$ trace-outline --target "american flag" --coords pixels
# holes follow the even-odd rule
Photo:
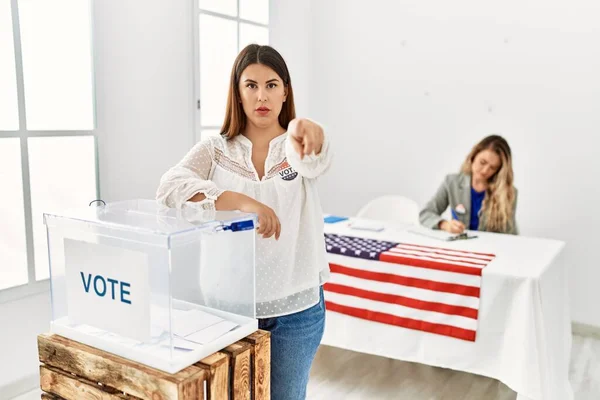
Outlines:
[[[411,244],[332,234],[324,234],[332,278],[324,287],[327,310],[371,321],[453,337],[469,341],[475,341],[478,321],[482,269],[494,259],[495,255]]]

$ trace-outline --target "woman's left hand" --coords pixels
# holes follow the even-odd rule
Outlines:
[[[317,155],[321,152],[324,141],[324,135],[323,128],[319,125],[307,119],[298,118],[291,121],[288,126],[288,134],[295,149],[302,159],[305,155],[309,155],[313,153]]]

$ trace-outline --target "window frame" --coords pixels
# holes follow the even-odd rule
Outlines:
[[[30,185],[29,152],[28,139],[39,137],[65,137],[70,136],[75,137],[90,136],[94,137],[94,155],[96,199],[100,198],[99,164],[97,136],[95,132],[96,122],[96,114],[94,60],[92,9],[90,5],[90,25],[92,42],[90,46],[92,57],[92,113],[94,130],[71,130],[67,131],[57,130],[27,130],[22,53],[18,0],[10,0],[12,17],[13,43],[14,49],[19,121],[19,130],[15,131],[0,130],[0,139],[7,138],[20,138],[24,214],[27,261],[27,271],[28,279],[27,283],[0,289],[0,304],[9,302],[34,295],[46,292],[50,289],[49,278],[36,280],[31,192]]]
[[[200,31],[200,16],[203,15],[226,19],[237,23],[237,48],[239,53],[240,49],[240,26],[242,23],[268,29],[270,35],[271,19],[269,15],[269,23],[265,24],[245,19],[240,17],[240,0],[237,0],[237,16],[232,16],[216,12],[201,9],[199,4],[200,0],[193,0],[193,32],[194,38],[193,42],[194,66],[194,96],[195,102],[194,106],[195,114],[194,122],[193,143],[199,142],[203,138],[202,133],[206,130],[220,130],[222,126],[208,125],[203,125],[201,118],[201,103],[200,88],[202,83],[202,79],[200,71],[201,59],[202,55],[200,51],[199,33]],[[268,0],[269,6],[269,12],[271,7],[271,0]]]

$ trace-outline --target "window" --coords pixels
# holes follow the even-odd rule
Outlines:
[[[46,289],[49,270],[45,227],[42,213],[83,206],[99,196],[97,175],[92,53],[91,0],[0,0],[0,186],[3,196],[0,208],[0,303]]]
[[[269,44],[269,0],[197,0],[198,17],[196,21],[197,45],[196,69],[196,94],[198,111],[196,121],[196,141],[211,135],[218,135],[224,119],[230,73],[236,56],[246,45],[253,43],[264,45]]]

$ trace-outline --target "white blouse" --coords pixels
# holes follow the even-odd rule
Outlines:
[[[320,287],[329,277],[329,268],[326,258],[323,225],[323,216],[315,180],[328,169],[331,161],[331,153],[327,135],[320,154],[307,156],[301,159],[285,133],[271,140],[265,164],[265,176],[260,180],[252,162],[252,142],[241,134],[229,140],[218,137],[211,137],[195,145],[182,160],[163,175],[157,193],[157,201],[169,207],[180,208],[197,193],[205,194],[206,199],[193,205],[208,210],[215,210],[215,200],[225,191],[239,192],[251,197],[273,209],[281,222],[281,234],[278,241],[273,237],[266,239],[257,234],[256,247],[256,312],[258,318],[276,317],[304,310],[318,303],[320,294]]]

